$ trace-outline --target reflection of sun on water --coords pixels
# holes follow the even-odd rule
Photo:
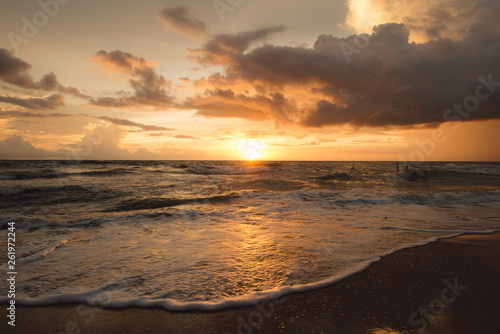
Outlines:
[[[264,153],[263,150],[265,146],[260,140],[250,139],[240,141],[238,146],[240,153],[240,154],[244,159],[249,160],[255,160],[262,157]]]

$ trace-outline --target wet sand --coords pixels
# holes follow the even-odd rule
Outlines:
[[[289,295],[250,307],[237,308],[216,312],[200,312],[174,313],[159,309],[148,309],[132,308],[103,310],[75,304],[39,307],[17,307],[16,328],[7,325],[8,320],[4,315],[0,328],[1,333],[185,333],[379,333],[438,333],[443,334],[500,333],[500,232],[492,235],[468,235],[442,240],[428,245],[400,251],[384,258],[364,271],[323,289]]]

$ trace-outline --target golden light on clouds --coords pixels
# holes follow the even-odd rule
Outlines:
[[[47,27],[39,27],[40,33],[14,48],[6,35],[0,38],[0,157],[63,158],[68,148],[84,145],[87,137],[109,130],[85,159],[115,157],[119,159],[298,160],[395,160],[411,153],[415,145],[411,139],[429,134],[418,130],[438,127],[449,128],[445,115],[462,120],[465,124],[425,158],[430,160],[499,159],[495,149],[483,150],[484,140],[477,133],[490,132],[498,126],[500,25],[497,20],[500,2],[476,0],[397,0],[291,1],[288,6],[256,0],[225,14],[225,20],[221,21],[210,2],[191,4],[181,1],[176,6],[149,1],[140,2],[123,1],[124,7],[138,15],[131,26],[110,4],[91,0],[63,7]],[[26,2],[9,2],[4,13],[34,13],[41,9]],[[2,21],[7,31],[22,34],[19,15],[3,15]],[[484,97],[469,117],[453,106],[476,100],[475,89]],[[100,9],[106,20],[85,15]],[[279,16],[261,10],[270,6],[281,11]],[[67,40],[80,41],[68,48]],[[85,29],[93,21],[92,29]]]
[[[341,24],[341,26],[356,33],[371,33],[374,26],[384,23],[380,9],[373,0],[349,0],[349,12],[345,23]]]

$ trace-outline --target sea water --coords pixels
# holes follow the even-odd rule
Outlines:
[[[406,167],[395,162],[256,162],[210,161],[4,161],[0,163],[0,227],[6,243],[8,222],[16,222],[16,303],[23,305],[44,305],[67,302],[85,303],[102,307],[159,306],[171,310],[215,310],[230,306],[249,304],[268,297],[325,286],[360,271],[383,256],[404,248],[420,245],[442,238],[467,233],[489,233],[500,230],[500,163],[423,163]],[[9,271],[4,257],[0,269],[4,274]],[[1,291],[8,291],[5,279],[0,284]],[[7,302],[6,297],[0,297],[0,302]]]

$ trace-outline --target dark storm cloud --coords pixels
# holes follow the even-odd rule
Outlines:
[[[30,109],[34,110],[38,110],[55,109],[59,107],[64,106],[64,97],[60,94],[54,94],[45,98],[23,98],[8,96],[0,96],[0,102],[2,102],[16,105]]]
[[[83,94],[77,89],[73,87],[65,87],[58,82],[57,77],[53,72],[45,74],[37,83],[30,74],[31,66],[30,64],[14,56],[10,51],[0,48],[0,80],[13,85],[26,89],[33,89],[37,90],[58,92],[72,95],[83,98],[87,98],[87,96]]]
[[[103,107],[114,107],[118,108],[136,106],[147,106],[159,109],[164,109],[173,105],[174,96],[169,93],[170,83],[162,76],[155,72],[154,65],[142,58],[140,58],[128,53],[123,52],[119,50],[108,52],[101,50],[94,57],[94,61],[100,65],[103,69],[124,75],[129,78],[129,83],[134,92],[131,94],[122,92],[118,92],[118,97],[101,97],[89,100],[91,104]]]
[[[406,25],[393,23],[379,25],[371,35],[354,35],[344,38],[327,35],[320,35],[312,48],[266,45],[250,49],[251,43],[257,39],[252,36],[263,36],[280,30],[276,28],[232,35],[220,35],[207,42],[202,49],[192,51],[191,57],[203,65],[211,64],[225,66],[223,77],[220,81],[250,84],[264,95],[282,92],[284,99],[291,99],[285,92],[287,87],[301,87],[310,92],[313,102],[297,111],[292,108],[283,109],[281,120],[293,119],[306,127],[319,127],[349,123],[355,126],[414,126],[422,124],[437,125],[452,114],[456,120],[457,112],[447,113],[448,109],[464,103],[464,99],[475,95],[477,86],[489,80],[490,85],[484,85],[479,91],[485,98],[476,110],[462,120],[484,120],[500,118],[500,85],[495,84],[500,81],[500,31],[498,23],[469,21],[469,27],[459,40],[439,39],[419,44],[409,42],[410,31]],[[242,110],[230,112],[226,105],[193,103],[188,99],[189,107],[198,108],[200,114],[219,117],[231,114],[243,118],[247,118]],[[481,1],[483,12],[490,7],[499,8],[498,2]],[[249,115],[265,118],[269,116],[268,111]],[[221,96],[221,100],[226,101],[232,98]],[[483,19],[486,15],[477,15]]]
[[[174,129],[157,126],[153,125],[149,125],[143,124],[128,120],[125,119],[113,118],[105,116],[100,116],[102,117],[98,117],[98,118],[109,122],[118,125],[126,126],[137,127],[145,131],[161,131],[174,130]]]
[[[203,36],[207,34],[207,29],[205,23],[199,20],[192,16],[188,7],[184,6],[177,6],[179,7],[172,8],[168,7],[160,11],[157,15],[158,20],[163,23],[166,30],[170,30],[181,34],[187,37],[195,40],[200,41]]]

